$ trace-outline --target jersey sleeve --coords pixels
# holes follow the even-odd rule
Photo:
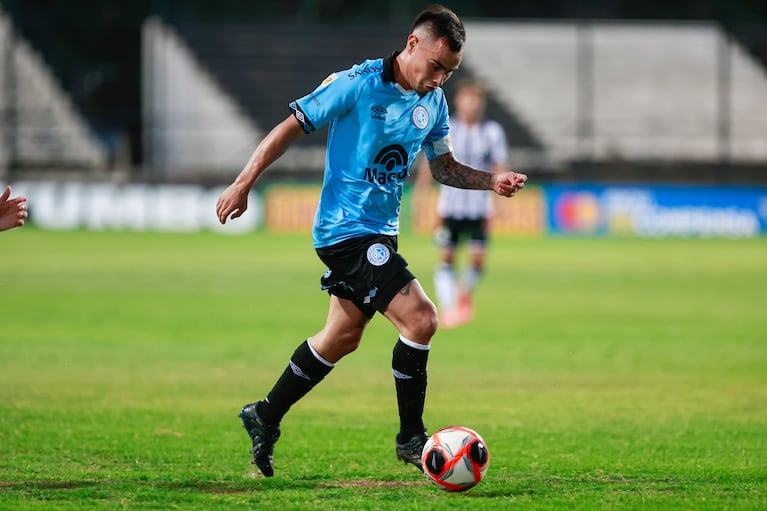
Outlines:
[[[427,159],[433,160],[442,155],[452,152],[453,150],[449,135],[449,130],[448,117],[449,115],[447,103],[443,95],[438,111],[437,119],[432,129],[422,143],[422,148]]]
[[[355,66],[351,69],[330,74],[314,91],[301,98],[290,103],[289,106],[293,114],[300,123],[306,133],[310,133],[322,127],[352,109],[359,96],[363,80],[358,77],[353,71],[360,66]]]

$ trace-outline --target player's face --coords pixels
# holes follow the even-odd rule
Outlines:
[[[410,87],[420,94],[428,93],[443,85],[446,80],[450,77],[460,64],[464,53],[451,51],[445,38],[433,39],[427,36],[419,36],[412,34],[408,42],[410,54],[408,80]]]
[[[456,95],[454,102],[457,114],[464,122],[471,123],[478,122],[484,113],[485,107],[485,97],[481,91],[473,87],[464,87]]]

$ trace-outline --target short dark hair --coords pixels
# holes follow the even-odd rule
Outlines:
[[[440,38],[445,37],[451,51],[458,52],[462,50],[466,38],[465,31],[463,24],[459,17],[451,10],[440,4],[434,4],[421,12],[415,19],[411,28],[411,33],[418,27],[425,26],[432,35],[436,38]]]
[[[454,90],[456,94],[461,91],[465,89],[473,89],[478,92],[482,96],[486,96],[487,92],[484,86],[480,81],[475,78],[471,77],[463,77],[454,84]]]

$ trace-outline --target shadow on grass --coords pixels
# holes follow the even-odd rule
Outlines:
[[[149,487],[174,491],[207,493],[216,495],[231,494],[244,494],[266,490],[274,491],[315,490],[332,490],[356,488],[388,488],[392,489],[423,486],[428,483],[417,481],[378,480],[368,479],[330,481],[318,478],[302,478],[280,479],[259,477],[249,481],[216,481],[195,479],[167,481],[163,480],[121,479],[107,478],[101,479],[65,480],[5,481],[0,481],[0,489],[11,491],[27,492],[44,491],[63,491],[89,489],[122,490],[133,488]]]
[[[148,479],[117,479],[113,478],[68,480],[0,481],[0,489],[12,492],[31,493],[52,491],[103,490],[109,492],[131,492],[146,488],[187,493],[204,493],[212,495],[249,494],[264,491],[284,491],[311,490],[316,492],[346,490],[398,490],[428,488],[432,485],[427,481],[416,480],[376,479],[353,479],[329,480],[323,477],[267,478],[254,476],[251,480],[210,480],[190,478],[178,480]],[[547,478],[543,480],[515,481],[503,487],[479,485],[461,494],[473,498],[492,499],[526,495],[544,494],[552,491],[596,489],[602,487],[653,490],[659,492],[673,491],[680,484],[672,478],[649,479],[599,478]]]
[[[13,490],[73,490],[87,488],[97,487],[104,484],[108,484],[108,481],[90,480],[53,480],[49,481],[0,481],[0,488],[7,488]]]

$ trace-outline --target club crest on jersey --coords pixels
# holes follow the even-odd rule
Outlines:
[[[375,243],[368,248],[367,253],[367,258],[370,263],[375,266],[382,266],[389,260],[390,256],[390,252],[389,248],[384,245],[380,243]]]
[[[428,126],[429,120],[429,116],[428,112],[425,107],[419,105],[413,110],[412,115],[412,120],[414,125],[419,129],[424,129]]]

